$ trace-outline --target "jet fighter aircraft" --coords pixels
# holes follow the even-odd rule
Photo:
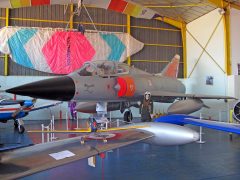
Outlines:
[[[14,124],[15,128],[18,128],[19,133],[24,133],[25,129],[23,125],[23,121],[20,119],[28,115],[29,112],[38,110],[51,107],[59,104],[61,102],[56,102],[52,103],[37,107],[34,107],[35,102],[36,104],[36,99],[30,100],[15,100],[11,99],[7,96],[0,96],[0,122],[3,123],[7,123],[8,120],[14,120]]]
[[[147,91],[151,93],[151,99],[156,102],[173,103],[168,110],[168,114],[189,114],[199,110],[203,107],[206,107],[201,99],[234,99],[233,97],[204,95],[186,94],[186,89],[183,83],[177,79],[180,56],[176,55],[167,66],[160,74],[151,74],[134,67],[130,67],[126,64],[112,61],[99,61],[93,62],[93,61],[85,63],[82,68],[68,75],[35,82],[6,90],[7,92],[20,95],[29,96],[36,98],[65,101],[92,102],[96,103],[96,106],[84,106],[89,108],[81,108],[85,111],[91,111],[101,112],[114,109],[113,106],[108,109],[108,104],[118,104],[118,108],[120,103],[122,107],[127,108],[134,102],[142,101],[144,93]]]

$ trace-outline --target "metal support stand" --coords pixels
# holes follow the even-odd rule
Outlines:
[[[47,133],[47,142],[50,142],[50,135],[51,134]],[[48,132],[50,129],[48,125],[46,129],[47,129]]]
[[[53,137],[53,133],[51,131],[50,136],[50,141],[52,141]],[[50,126],[50,130],[54,129],[53,128],[52,121],[51,119]]]
[[[77,130],[81,129],[79,126],[79,117],[77,112],[77,118],[76,116],[77,120],[76,128],[73,129]]]
[[[96,104],[96,108],[97,116],[96,115],[95,119],[98,124],[100,124],[100,129],[106,129],[108,125],[107,124],[109,121],[106,116],[107,116],[107,103],[105,102],[99,102]]]
[[[42,131],[44,131],[46,128],[46,131],[54,131],[55,129],[55,121],[54,123],[55,119],[53,115],[49,125],[48,126],[44,126],[44,124],[41,124]],[[47,142],[50,142],[58,138],[54,136],[56,135],[55,134],[51,132],[47,133]],[[42,143],[46,142],[45,141],[45,134],[46,133],[42,132]]]
[[[42,134],[42,143],[46,142],[45,141],[45,137],[43,132]],[[44,131],[44,124],[41,124],[42,131]]]
[[[48,126],[44,126],[44,124],[41,124],[42,130],[43,131],[46,129],[46,131],[50,131],[49,125],[50,127],[51,124],[51,122]],[[45,136],[44,132],[42,132],[42,143],[45,143]],[[50,133],[47,133],[47,142],[50,142]]]
[[[79,127],[79,121],[78,112],[76,116],[77,118],[77,130]]]
[[[117,119],[117,127],[119,127],[119,119]]]
[[[108,129],[108,122],[106,122],[106,129]]]
[[[68,130],[68,113],[66,111],[66,130]]]
[[[202,131],[202,126],[200,126],[199,133],[199,137],[200,137],[198,142],[197,140],[197,143],[202,144],[206,143],[204,142],[206,141],[202,141],[202,136],[204,133]],[[202,113],[200,113],[200,120],[204,119],[202,117]]]
[[[199,141],[197,141],[197,143],[202,144],[206,143],[204,142],[206,141],[202,141],[202,134],[203,136],[202,130],[202,126],[200,126],[199,135],[200,139],[199,137]]]
[[[55,131],[55,118],[56,117],[52,116],[51,125],[51,131]],[[55,133],[51,133],[51,141],[58,139],[59,138],[55,137]]]
[[[109,117],[109,126],[111,129],[112,125],[112,114],[110,110]]]

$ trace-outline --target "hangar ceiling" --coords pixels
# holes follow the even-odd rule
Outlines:
[[[219,7],[221,7],[222,1],[223,0],[160,0],[162,1],[156,0],[132,0],[135,2],[141,4],[154,10],[158,12],[162,15],[166,17],[171,18],[175,20],[187,23],[191,22],[200,17],[206,14]],[[240,0],[226,0],[222,2],[224,2],[224,6],[225,6],[229,3],[234,6],[240,8]]]

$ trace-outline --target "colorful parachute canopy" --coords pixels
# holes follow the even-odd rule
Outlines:
[[[105,9],[111,10],[125,14],[135,17],[139,18],[150,19],[154,19],[161,16],[157,13],[157,12],[133,2],[124,0],[83,0],[84,4],[93,6]],[[80,0],[1,0],[0,3],[0,8],[17,8],[35,6],[45,5],[64,4],[72,4],[70,3],[78,4]]]
[[[126,33],[119,33],[88,31],[83,35],[82,33],[75,31],[66,31],[62,29],[44,28],[7,27],[5,27],[0,30],[0,51],[5,54],[9,54],[13,61],[23,66],[44,72],[59,74],[67,74],[72,72],[81,67],[86,61],[97,60],[125,61],[127,57],[138,52],[143,48],[144,44],[134,38]]]

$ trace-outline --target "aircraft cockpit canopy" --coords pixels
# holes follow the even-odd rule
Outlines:
[[[86,62],[83,66],[79,71],[78,74],[81,76],[115,76],[124,74],[128,74],[129,72],[129,66],[126,64],[117,62],[109,61],[89,61],[91,62]]]

